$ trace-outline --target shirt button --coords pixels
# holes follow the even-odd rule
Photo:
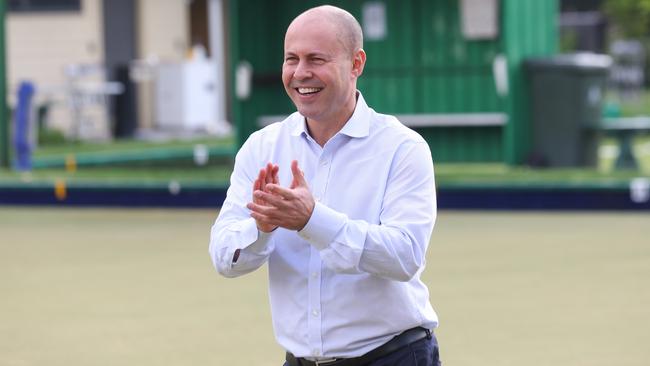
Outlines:
[[[312,272],[311,277],[315,279],[318,278],[319,274],[316,272]]]
[[[312,352],[314,356],[320,356],[320,351],[317,349],[313,349]]]
[[[320,313],[319,312],[317,309],[315,309],[312,311],[312,315],[315,317],[318,317]]]

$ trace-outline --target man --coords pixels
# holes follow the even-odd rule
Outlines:
[[[420,278],[436,214],[435,187],[431,155],[427,142],[393,117],[376,113],[368,107],[355,84],[366,62],[360,25],[350,13],[332,6],[321,6],[306,11],[292,21],[285,36],[282,78],[285,89],[298,111],[291,116],[252,134],[238,153],[226,200],[211,232],[210,254],[216,268],[223,276],[234,277],[253,271],[268,262],[271,309],[276,339],[286,350],[286,365],[321,365],[336,366],[359,365],[438,365],[438,346],[431,330],[437,326],[437,317],[429,302],[429,292]]]

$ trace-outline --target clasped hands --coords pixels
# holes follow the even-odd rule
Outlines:
[[[289,188],[281,187],[278,179],[279,166],[269,163],[259,173],[253,185],[253,193],[252,202],[247,204],[247,208],[251,211],[251,215],[256,221],[257,226],[260,231],[269,233],[280,227],[291,230],[300,231],[309,221],[315,206],[315,202],[304,176],[303,172],[299,169],[297,160],[291,162],[292,181]]]

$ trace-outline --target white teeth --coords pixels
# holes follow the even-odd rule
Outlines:
[[[301,94],[309,94],[314,93],[320,91],[320,89],[318,88],[298,88],[298,92]]]

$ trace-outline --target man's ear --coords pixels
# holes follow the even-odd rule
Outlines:
[[[355,78],[359,78],[363,72],[365,65],[366,59],[366,55],[364,50],[362,49],[358,49],[360,50],[357,50],[353,57],[353,63],[352,74]]]

